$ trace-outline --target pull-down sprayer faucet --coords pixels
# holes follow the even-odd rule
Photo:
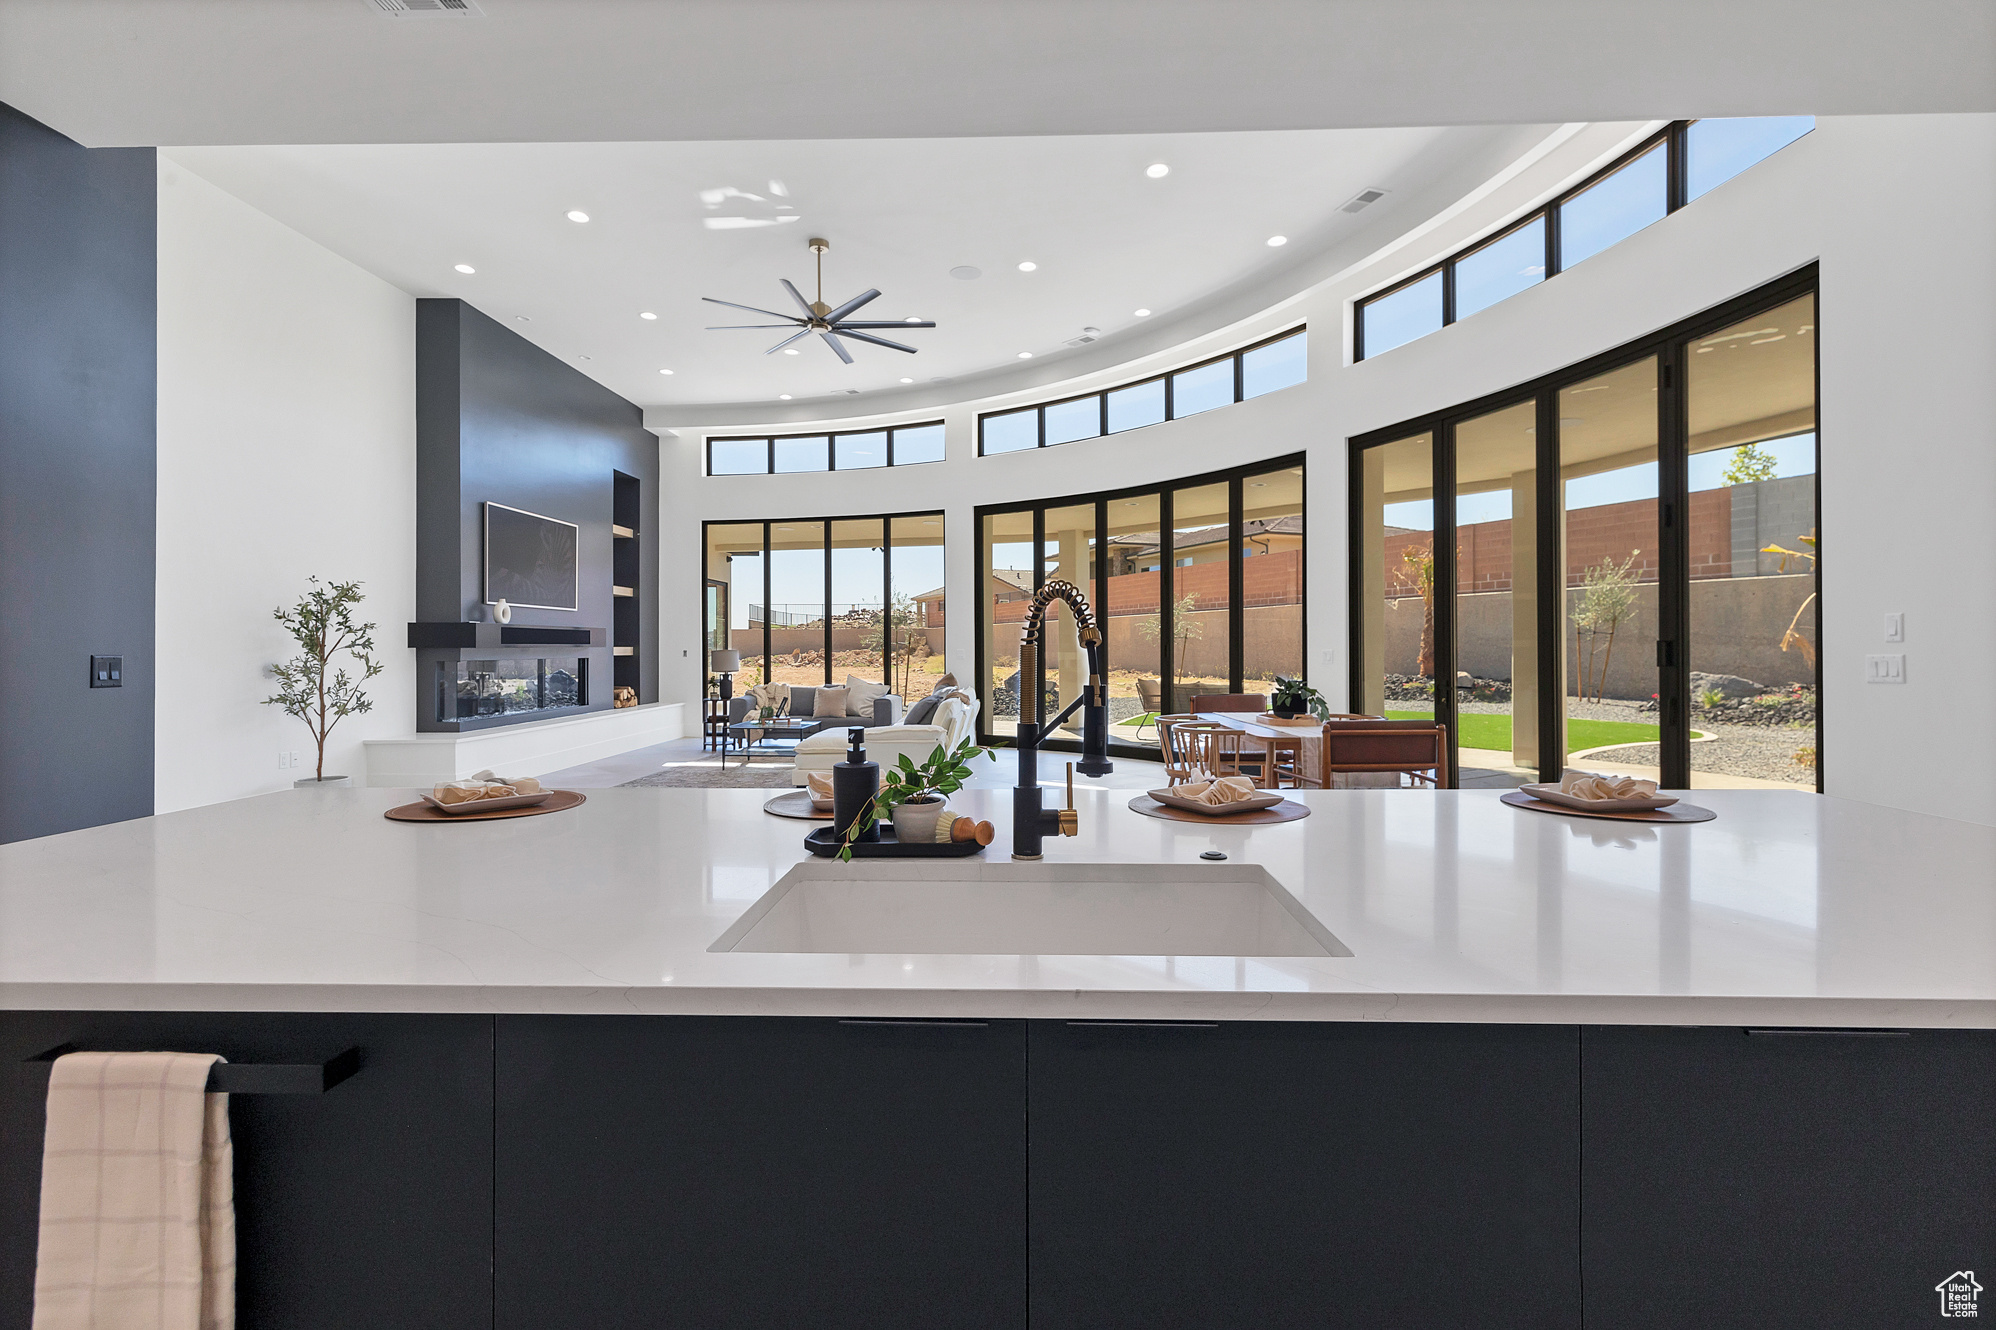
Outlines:
[[[1101,776],[1114,770],[1106,755],[1107,710],[1102,635],[1080,590],[1064,579],[1047,581],[1033,596],[1023,624],[1018,671],[1020,710],[1016,739],[1018,778],[1014,796],[1014,859],[1040,860],[1045,834],[1075,835],[1079,824],[1072,807],[1072,767],[1069,773],[1067,810],[1044,810],[1037,772],[1038,747],[1044,734],[1064,721],[1079,707],[1083,707],[1083,755],[1078,767],[1084,776]],[[1043,719],[1044,700],[1038,677],[1045,611],[1055,598],[1068,603],[1088,660],[1088,681],[1081,694],[1050,720]]]

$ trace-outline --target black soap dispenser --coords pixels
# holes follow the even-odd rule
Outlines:
[[[846,761],[836,764],[833,769],[833,833],[836,840],[843,844],[853,822],[866,812],[878,793],[880,777],[878,763],[867,760],[863,745],[865,730],[859,726],[848,730],[850,748]],[[860,842],[877,842],[880,838],[879,820],[874,818],[853,840]]]

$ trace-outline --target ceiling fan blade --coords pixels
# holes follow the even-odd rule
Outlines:
[[[803,322],[793,316],[785,315],[775,311],[771,311],[727,301],[703,297],[702,300],[708,303],[715,303],[730,307],[757,313],[776,318],[790,320],[794,322]]]
[[[779,279],[780,284],[784,287],[797,303],[807,318],[814,317],[815,313],[810,305],[797,290],[791,282],[786,279]]]
[[[767,350],[766,355],[772,354],[811,334],[811,329],[806,327]]]
[[[798,325],[794,322],[764,325],[708,325],[705,330],[732,330],[782,328],[791,328]]]
[[[828,332],[819,334],[829,347],[830,346],[844,363],[853,364],[853,358],[835,334]]]
[[[842,326],[849,328],[869,329],[906,328],[935,328],[937,324],[931,321],[884,320],[882,321],[842,321]]]
[[[870,289],[825,314],[826,322],[835,323],[877,297],[881,294],[877,289]]]
[[[841,336],[912,354],[916,353],[916,348],[904,345],[863,332],[853,331],[844,327],[835,327],[831,330]]]

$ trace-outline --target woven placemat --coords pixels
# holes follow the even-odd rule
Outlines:
[[[1130,810],[1149,817],[1208,826],[1243,826],[1273,824],[1298,820],[1309,816],[1310,809],[1302,803],[1288,800],[1269,808],[1235,814],[1204,815],[1176,809],[1152,799],[1148,794],[1141,794],[1129,801]]]

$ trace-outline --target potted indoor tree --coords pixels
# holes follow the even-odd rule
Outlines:
[[[311,587],[293,608],[276,608],[274,616],[298,642],[302,652],[288,661],[270,666],[279,690],[264,702],[304,721],[313,734],[317,751],[314,777],[296,781],[295,787],[351,786],[352,776],[327,776],[324,770],[326,738],[341,719],[373,709],[360,685],[386,668],[374,658],[373,623],[355,624],[352,612],[362,599],[359,582],[333,583],[323,587],[316,576],[308,578]],[[358,678],[351,677],[344,665],[334,669],[333,659],[342,653],[351,656],[362,668]]]

